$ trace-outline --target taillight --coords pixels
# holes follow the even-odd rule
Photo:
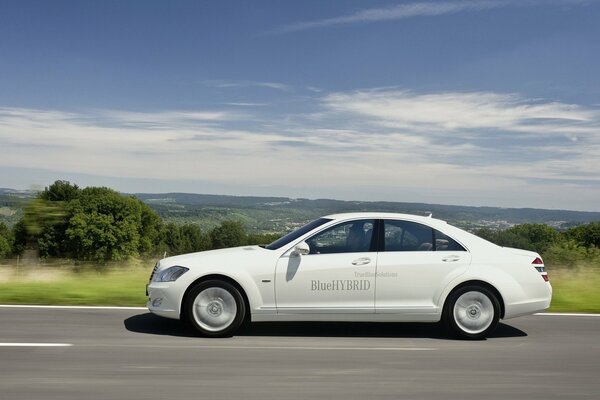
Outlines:
[[[533,260],[532,264],[540,274],[546,283],[549,281],[549,278],[544,266],[543,260],[539,257],[537,257]]]

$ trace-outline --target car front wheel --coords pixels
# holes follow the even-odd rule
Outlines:
[[[186,305],[186,315],[187,319],[194,327],[198,331],[204,336],[211,337],[225,337],[230,336],[237,330],[244,320],[245,312],[245,304],[241,294],[237,288],[228,282],[215,280],[210,280],[198,284],[192,288],[187,298]]]
[[[499,320],[500,310],[499,302],[496,296],[489,290],[480,286],[465,286],[452,293],[447,303],[444,312],[444,317],[449,327],[459,338],[475,340],[484,338],[496,328]]]

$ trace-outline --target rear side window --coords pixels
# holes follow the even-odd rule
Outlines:
[[[425,225],[409,221],[389,220],[384,220],[384,251],[434,251],[434,236],[433,229]]]
[[[396,220],[384,220],[384,236],[383,245],[384,251],[467,251],[458,242],[441,232],[430,227],[416,222]]]
[[[435,238],[435,251],[466,251],[465,248],[453,239],[448,236],[437,230],[434,230]]]

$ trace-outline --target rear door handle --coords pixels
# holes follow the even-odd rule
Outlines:
[[[352,265],[365,265],[370,263],[371,261],[371,259],[367,257],[362,257],[364,258],[359,258],[352,261]]]
[[[451,255],[443,258],[442,259],[443,262],[455,262],[460,260],[460,256],[455,255]]]

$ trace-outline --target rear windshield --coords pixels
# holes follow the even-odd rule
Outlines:
[[[320,218],[309,223],[303,226],[296,230],[291,232],[277,240],[266,246],[265,248],[271,250],[275,250],[280,248],[318,227],[332,220],[325,218]]]

